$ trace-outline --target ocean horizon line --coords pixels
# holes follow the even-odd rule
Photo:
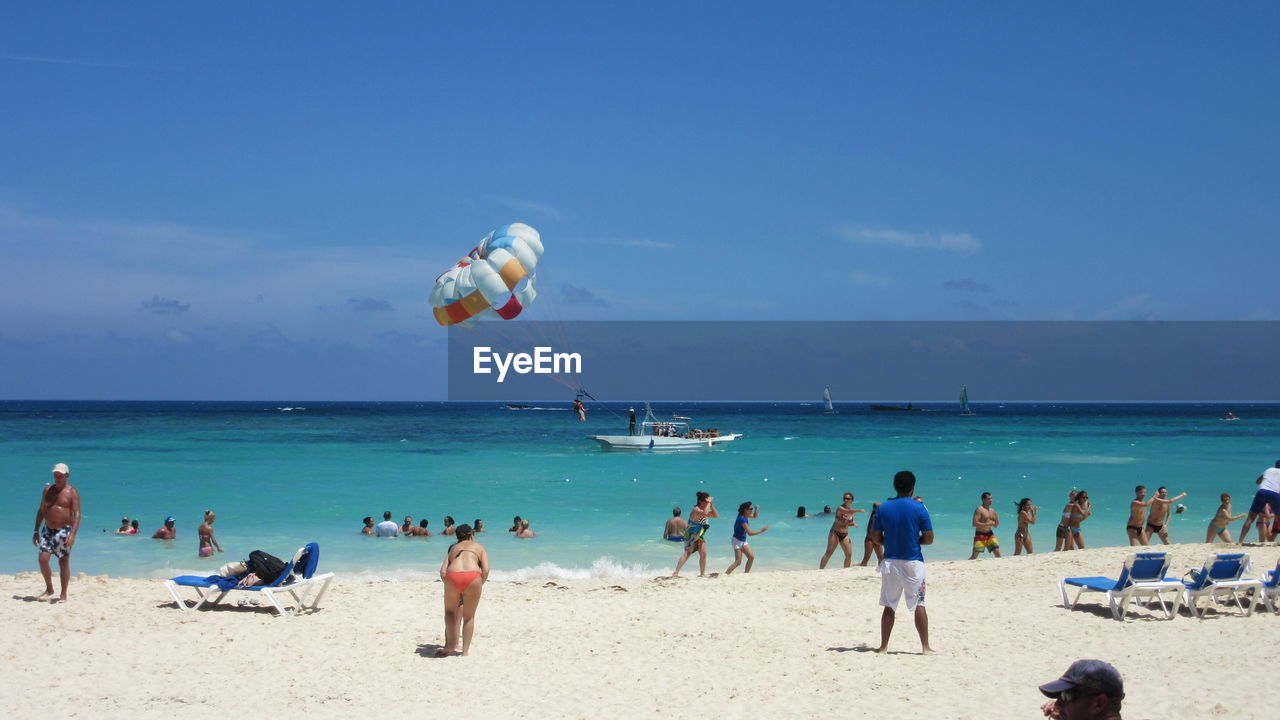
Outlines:
[[[406,400],[360,399],[239,398],[233,399],[190,398],[174,399],[124,398],[0,398],[0,403],[142,403],[165,404],[200,403],[265,403],[286,405],[299,403],[419,405],[424,403],[482,406],[536,403],[570,403],[561,396],[554,398],[521,398],[509,400],[465,400],[431,399]],[[1049,399],[1014,400],[1004,399],[986,399],[969,403],[970,407],[1001,405],[1208,405],[1280,405],[1280,399],[1167,399],[1163,400],[1099,399],[1073,400]],[[726,400],[648,399],[596,400],[597,404],[627,404],[662,403],[760,405],[793,404],[822,404],[822,398],[805,398],[796,399],[754,400]],[[960,405],[955,399],[898,400],[878,398],[833,401],[834,406],[865,405]]]

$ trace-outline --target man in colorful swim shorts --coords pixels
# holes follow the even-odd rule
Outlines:
[[[1251,505],[1248,516],[1245,520],[1239,538],[1240,543],[1244,542],[1249,529],[1263,512],[1264,506],[1270,504],[1273,509],[1280,508],[1280,460],[1277,460],[1275,466],[1266,470],[1254,483],[1260,486]],[[1266,537],[1260,538],[1265,543]]]
[[[981,505],[975,509],[972,523],[975,529],[975,535],[970,560],[975,560],[982,551],[989,551],[999,559],[1001,555],[998,542],[994,535],[994,530],[999,524],[999,513],[992,508],[993,497],[989,491],[981,494]]]
[[[67,465],[59,463],[52,468],[54,483],[45,486],[36,516],[32,543],[39,549],[38,562],[46,586],[43,596],[52,596],[54,592],[49,556],[54,555],[58,556],[61,593],[57,601],[66,602],[70,573],[70,553],[73,548],[81,519],[80,499],[77,491],[68,481],[70,473]]]
[[[933,544],[934,536],[930,515],[923,503],[913,498],[916,480],[913,473],[903,470],[895,475],[893,483],[897,496],[881,503],[872,524],[872,535],[876,542],[883,544],[885,557],[877,569],[881,574],[881,592],[880,603],[883,607],[881,622],[881,642],[876,652],[885,652],[894,624],[898,601],[905,594],[906,609],[914,613],[914,623],[920,639],[923,653],[932,653],[928,638],[928,619],[925,607],[925,565],[920,546]]]

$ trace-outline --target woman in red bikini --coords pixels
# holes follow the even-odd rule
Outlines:
[[[444,586],[445,630],[444,646],[435,652],[436,657],[443,657],[455,652],[460,634],[462,641],[462,656],[468,655],[474,628],[474,618],[484,584],[487,580],[490,568],[487,552],[484,547],[474,540],[471,525],[458,525],[455,532],[456,542],[449,548],[439,570]]]

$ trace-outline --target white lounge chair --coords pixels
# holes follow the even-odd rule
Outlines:
[[[1132,601],[1142,600],[1158,602],[1167,619],[1171,619],[1177,614],[1184,585],[1178,580],[1165,577],[1171,561],[1166,553],[1162,552],[1135,553],[1126,560],[1119,577],[1115,579],[1099,576],[1065,578],[1058,583],[1064,609],[1073,610],[1084,592],[1097,592],[1103,594],[1115,620],[1124,620],[1127,606]],[[1068,599],[1067,587],[1079,587],[1075,599]],[[1165,604],[1165,593],[1169,595],[1170,606]]]
[[[1265,578],[1260,580],[1261,584],[1253,599],[1255,603],[1261,601],[1270,612],[1280,612],[1280,602],[1276,601],[1280,594],[1280,561],[1278,561],[1276,569],[1267,571]]]
[[[1184,603],[1195,617],[1204,618],[1204,608],[1198,605],[1204,597],[1219,602],[1232,601],[1244,616],[1252,615],[1254,599],[1262,590],[1263,585],[1260,580],[1242,577],[1249,565],[1248,553],[1221,553],[1209,556],[1202,568],[1188,572],[1192,579],[1183,581]],[[1247,604],[1242,601],[1242,597],[1250,600]]]
[[[236,578],[181,576],[165,580],[165,586],[181,610],[192,610],[221,602],[230,592],[247,592],[258,593],[265,597],[280,615],[299,614],[307,610],[315,611],[334,577],[334,573],[315,574],[319,557],[318,543],[309,543],[298,551],[277,578],[271,584],[247,587],[235,585]],[[197,598],[190,607],[180,594],[178,587],[189,587],[195,590]],[[283,597],[286,593],[292,600],[292,614],[285,609],[290,605]],[[307,598],[313,590],[315,597]]]

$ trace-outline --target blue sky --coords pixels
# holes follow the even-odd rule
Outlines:
[[[486,3],[189,4],[9,3],[0,19],[0,398],[427,399],[444,397],[444,332],[430,319],[428,296],[434,277],[497,225],[522,220],[539,229],[546,245],[532,318],[660,320],[938,320],[1279,319],[1280,215],[1280,51],[1275,4],[1131,3]]]

